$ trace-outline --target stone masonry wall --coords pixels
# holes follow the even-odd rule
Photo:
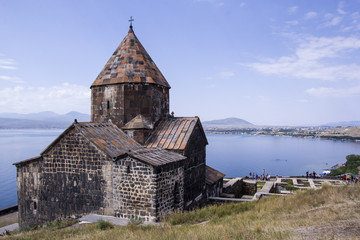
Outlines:
[[[182,210],[183,200],[183,167],[177,163],[169,164],[169,166],[155,169],[151,166],[128,156],[127,158],[116,161],[113,166],[113,197],[114,215],[118,217],[132,219],[139,219],[143,221],[155,221],[161,219],[162,216],[167,214],[177,208]]]
[[[114,85],[109,85],[92,87],[91,102],[91,122],[107,122],[109,119],[120,128],[139,114],[141,114],[152,122],[153,124],[161,118],[161,117],[168,116],[169,112],[169,89],[150,84],[118,84]]]
[[[241,178],[233,178],[225,184],[224,184],[223,188],[223,192],[229,194],[234,194],[236,198],[240,198],[243,195],[252,195],[256,193],[257,191],[257,186],[256,182],[244,180]]]
[[[118,217],[132,219],[140,219],[144,221],[153,221],[156,217],[155,206],[156,176],[153,172],[153,168],[149,165],[128,157],[127,158],[119,160],[113,163],[113,201],[114,215]]]
[[[156,197],[157,220],[161,220],[161,218],[171,212],[184,210],[184,170],[182,162],[180,162],[170,164],[161,167],[156,170],[158,172],[157,177],[157,199]]]
[[[28,227],[35,224],[39,221],[39,215],[37,214],[38,206],[38,201],[40,194],[40,188],[41,164],[42,158],[28,163],[21,166],[17,167],[17,180],[18,202],[18,213],[19,225],[22,227]]]
[[[218,197],[222,194],[223,188],[223,179],[221,179],[219,180],[214,183],[210,185],[210,184],[206,186],[207,188],[207,197]]]
[[[112,183],[104,180],[102,168],[107,164],[110,164],[105,155],[101,154],[94,146],[74,129],[73,129],[62,138],[48,153],[43,156],[43,160],[39,162],[39,169],[38,184],[33,184],[31,179],[23,177],[20,181],[25,187],[22,187],[20,191],[21,198],[26,202],[33,201],[37,201],[37,212],[31,211],[28,204],[20,206],[25,208],[25,216],[21,217],[26,220],[19,226],[30,226],[47,222],[60,218],[65,218],[74,215],[81,215],[89,213],[104,213],[104,208],[109,207],[110,201],[104,201],[110,196],[106,196],[107,185]],[[24,192],[34,188],[38,188],[37,193],[33,197]],[[24,165],[18,171],[23,172],[29,167]],[[32,171],[36,172],[36,168]]]
[[[198,125],[196,125],[184,154],[187,158],[184,164],[185,177],[184,188],[184,192],[185,210],[196,206],[201,203],[204,198],[206,198],[205,172],[206,164],[206,143],[204,138]]]

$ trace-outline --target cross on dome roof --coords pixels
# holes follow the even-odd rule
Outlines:
[[[132,17],[132,15],[129,20],[130,24],[130,28],[132,28],[132,23],[134,20]]]

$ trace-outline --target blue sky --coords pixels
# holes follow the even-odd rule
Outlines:
[[[155,0],[151,1],[69,0],[38,1],[0,0],[0,112],[30,113],[50,110],[59,113],[65,113],[73,110],[90,114],[90,86],[115,49],[127,33],[129,16],[133,16],[135,33],[172,87],[170,91],[170,106],[177,116],[199,116],[203,121],[231,117],[239,117],[256,124],[287,125],[318,124],[337,121],[360,120],[359,102],[360,98],[360,0],[343,1],[327,0],[250,0],[246,1],[234,0]]]

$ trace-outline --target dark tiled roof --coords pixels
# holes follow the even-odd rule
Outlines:
[[[130,150],[134,150],[143,147],[122,131],[115,125],[111,123],[76,123],[75,126],[85,137],[91,141],[110,156],[114,158],[122,155],[126,153]]]
[[[206,166],[206,184],[208,184],[210,185],[216,182],[225,176],[226,175],[208,166]]]
[[[40,160],[43,158],[40,156],[36,156],[38,157],[35,157],[18,162],[12,164],[14,165],[18,166],[17,165],[27,164],[31,162]]]
[[[138,115],[130,121],[124,126],[123,125],[122,129],[152,129],[152,127],[150,123],[141,115],[140,114]]]
[[[155,84],[170,88],[170,86],[166,80],[134,33],[132,28],[130,28],[128,33],[110,58],[92,85],[92,87],[101,85],[105,85],[123,83],[140,83]]]
[[[162,119],[155,128],[155,129],[151,134],[145,144],[145,146],[149,148],[154,147],[158,147],[163,149],[174,150],[184,150],[186,147],[192,133],[196,125],[196,124],[200,124],[202,130],[201,124],[198,117],[192,117],[194,118],[186,117],[177,117],[175,118]],[[204,135],[205,139],[206,139],[205,133]]]
[[[41,153],[41,155],[45,154],[49,150],[65,135],[74,127],[86,138],[93,143],[106,154],[113,158],[115,158],[125,154],[130,150],[134,150],[143,147],[127,135],[116,126],[112,123],[93,123],[87,122],[77,123],[75,122],[66,130],[52,143]]]
[[[115,125],[111,123],[101,123],[83,122],[79,123],[75,122],[41,153],[41,155],[45,154],[48,151],[64,136],[72,129],[75,127],[84,137],[94,144],[107,155],[113,158],[129,156],[154,166],[159,166],[186,159],[187,158],[182,155],[157,148],[145,148],[123,132]],[[22,162],[29,161],[30,160],[26,160]]]
[[[148,163],[153,166],[157,166],[166,165],[166,164],[175,162],[180,161],[186,159],[184,156],[173,152],[164,150],[157,148],[141,148],[143,149],[138,149],[134,151],[132,151],[128,153],[130,156],[140,160],[141,161]]]

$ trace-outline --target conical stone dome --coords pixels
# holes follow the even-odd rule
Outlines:
[[[128,33],[103,68],[91,87],[91,121],[101,123],[111,121],[120,128],[140,114],[153,125],[160,119],[169,116],[169,94],[170,86],[140,42],[135,35],[131,25]]]
[[[151,58],[134,33],[132,26],[131,25],[128,33],[110,58],[94,82],[91,87],[103,85],[130,83],[135,83],[154,84],[169,88],[170,86],[156,65]]]

